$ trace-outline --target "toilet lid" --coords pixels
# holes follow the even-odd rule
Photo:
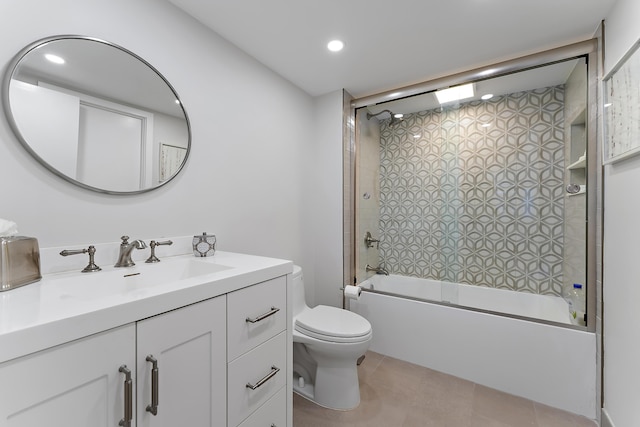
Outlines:
[[[328,306],[316,306],[316,307],[302,312],[296,319],[295,328],[298,332],[320,339],[334,341],[333,338],[338,338],[342,341],[357,341],[368,336],[371,331],[371,324],[363,317],[350,311]]]

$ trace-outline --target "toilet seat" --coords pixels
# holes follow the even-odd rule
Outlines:
[[[321,305],[304,311],[297,316],[295,322],[295,330],[304,335],[324,341],[340,343],[352,343],[365,341],[371,338],[371,325],[366,319],[359,315],[346,310]]]

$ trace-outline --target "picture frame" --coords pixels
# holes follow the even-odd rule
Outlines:
[[[159,169],[159,182],[163,182],[173,177],[180,168],[185,158],[187,152],[187,148],[161,143],[160,142]]]
[[[639,38],[621,59],[603,79],[604,94],[603,99],[604,134],[603,165],[611,164],[631,157],[640,154],[640,40]]]

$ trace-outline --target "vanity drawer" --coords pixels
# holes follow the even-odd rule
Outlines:
[[[278,335],[228,364],[228,388],[227,392],[228,412],[228,426],[236,426],[244,420],[268,400],[286,384],[286,331]],[[251,389],[248,385],[252,385],[256,389]]]
[[[286,275],[251,286],[228,294],[227,314],[228,336],[228,361],[232,361],[239,356],[281,332],[286,329]]]
[[[286,398],[286,387],[283,387],[268,401],[237,427],[268,427],[272,426],[279,427],[286,427],[286,409],[287,405]]]

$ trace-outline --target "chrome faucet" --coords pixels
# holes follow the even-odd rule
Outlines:
[[[128,242],[129,236],[121,236],[122,242],[120,246],[120,250],[118,260],[114,266],[115,267],[130,267],[135,265],[131,257],[131,254],[134,248],[137,249],[144,249],[147,247],[144,241],[140,240],[135,240],[131,242]]]
[[[388,271],[385,268],[381,267],[373,267],[367,264],[365,269],[367,273],[372,271],[376,273],[376,274],[380,274],[389,275]]]

